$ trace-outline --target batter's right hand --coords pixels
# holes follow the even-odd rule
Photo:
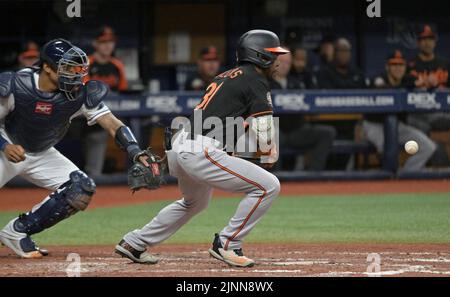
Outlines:
[[[25,160],[26,159],[25,155],[25,151],[21,145],[7,144],[4,149],[4,153],[8,160],[14,163],[18,163]]]
[[[275,143],[271,150],[266,163],[261,163],[261,167],[265,168],[266,169],[270,169],[274,166],[277,161],[279,156],[278,153],[277,148]]]

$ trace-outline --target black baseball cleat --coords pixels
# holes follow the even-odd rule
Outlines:
[[[125,258],[127,258],[131,260],[136,263],[143,264],[156,264],[158,261],[158,259],[149,254],[149,253],[145,251],[147,250],[139,251],[134,248],[123,239],[119,242],[119,243],[115,248],[115,252]]]
[[[239,267],[251,267],[255,265],[255,261],[249,258],[245,257],[243,253],[242,248],[238,249],[230,250],[224,250],[222,244],[220,240],[219,234],[216,233],[211,249],[208,250],[211,256],[228,264],[232,266]]]

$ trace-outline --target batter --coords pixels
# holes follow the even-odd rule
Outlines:
[[[138,263],[150,263],[139,260],[143,254],[147,254],[146,249],[166,240],[194,216],[207,207],[215,188],[231,192],[246,193],[245,197],[240,203],[234,215],[220,233],[216,234],[209,253],[215,258],[236,267],[248,267],[254,265],[254,260],[244,256],[242,249],[243,240],[255,226],[266,212],[280,191],[280,183],[275,176],[261,167],[241,158],[236,157],[229,153],[235,142],[229,143],[229,137],[223,137],[222,141],[209,137],[215,128],[204,129],[204,124],[201,129],[184,130],[177,134],[172,143],[172,149],[167,152],[168,162],[170,174],[178,178],[178,185],[184,197],[161,210],[155,218],[142,228],[128,233],[116,247],[116,252]],[[238,67],[218,75],[208,87],[202,101],[190,117],[191,127],[195,126],[195,119],[201,112],[202,124],[210,117],[219,118],[222,122],[220,129],[224,129],[224,135],[229,135],[234,128],[227,125],[226,118],[253,117],[249,128],[260,138],[269,143],[274,136],[273,113],[268,79],[275,74],[277,66],[276,60],[279,55],[289,53],[281,47],[278,36],[272,32],[263,30],[252,30],[241,36],[237,51]],[[270,155],[276,160],[276,145],[270,149]]]

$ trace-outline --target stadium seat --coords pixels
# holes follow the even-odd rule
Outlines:
[[[369,141],[365,140],[356,141],[354,140],[335,140],[332,147],[331,154],[342,155],[346,154],[351,156],[348,162],[347,166],[347,170],[352,170],[355,166],[355,155],[362,154],[365,161],[364,162],[363,166],[367,168],[368,158],[368,154],[376,153],[376,149]],[[301,149],[283,148],[280,152],[281,156],[295,156],[305,154],[306,150]]]

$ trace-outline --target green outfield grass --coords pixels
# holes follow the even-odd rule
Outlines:
[[[450,193],[438,194],[397,194],[357,195],[290,197],[278,197],[267,214],[249,236],[246,242],[302,242],[306,243],[333,242],[363,243],[368,242],[391,243],[450,243]],[[123,234],[148,222],[159,210],[171,201],[163,201],[134,206],[90,210],[77,215],[34,237],[42,245],[115,244]],[[213,199],[209,208],[191,221],[167,242],[174,243],[208,243],[212,240],[213,234],[221,229],[232,215],[240,199],[229,198],[225,199]],[[18,212],[1,212],[0,217],[0,225],[6,224]]]

